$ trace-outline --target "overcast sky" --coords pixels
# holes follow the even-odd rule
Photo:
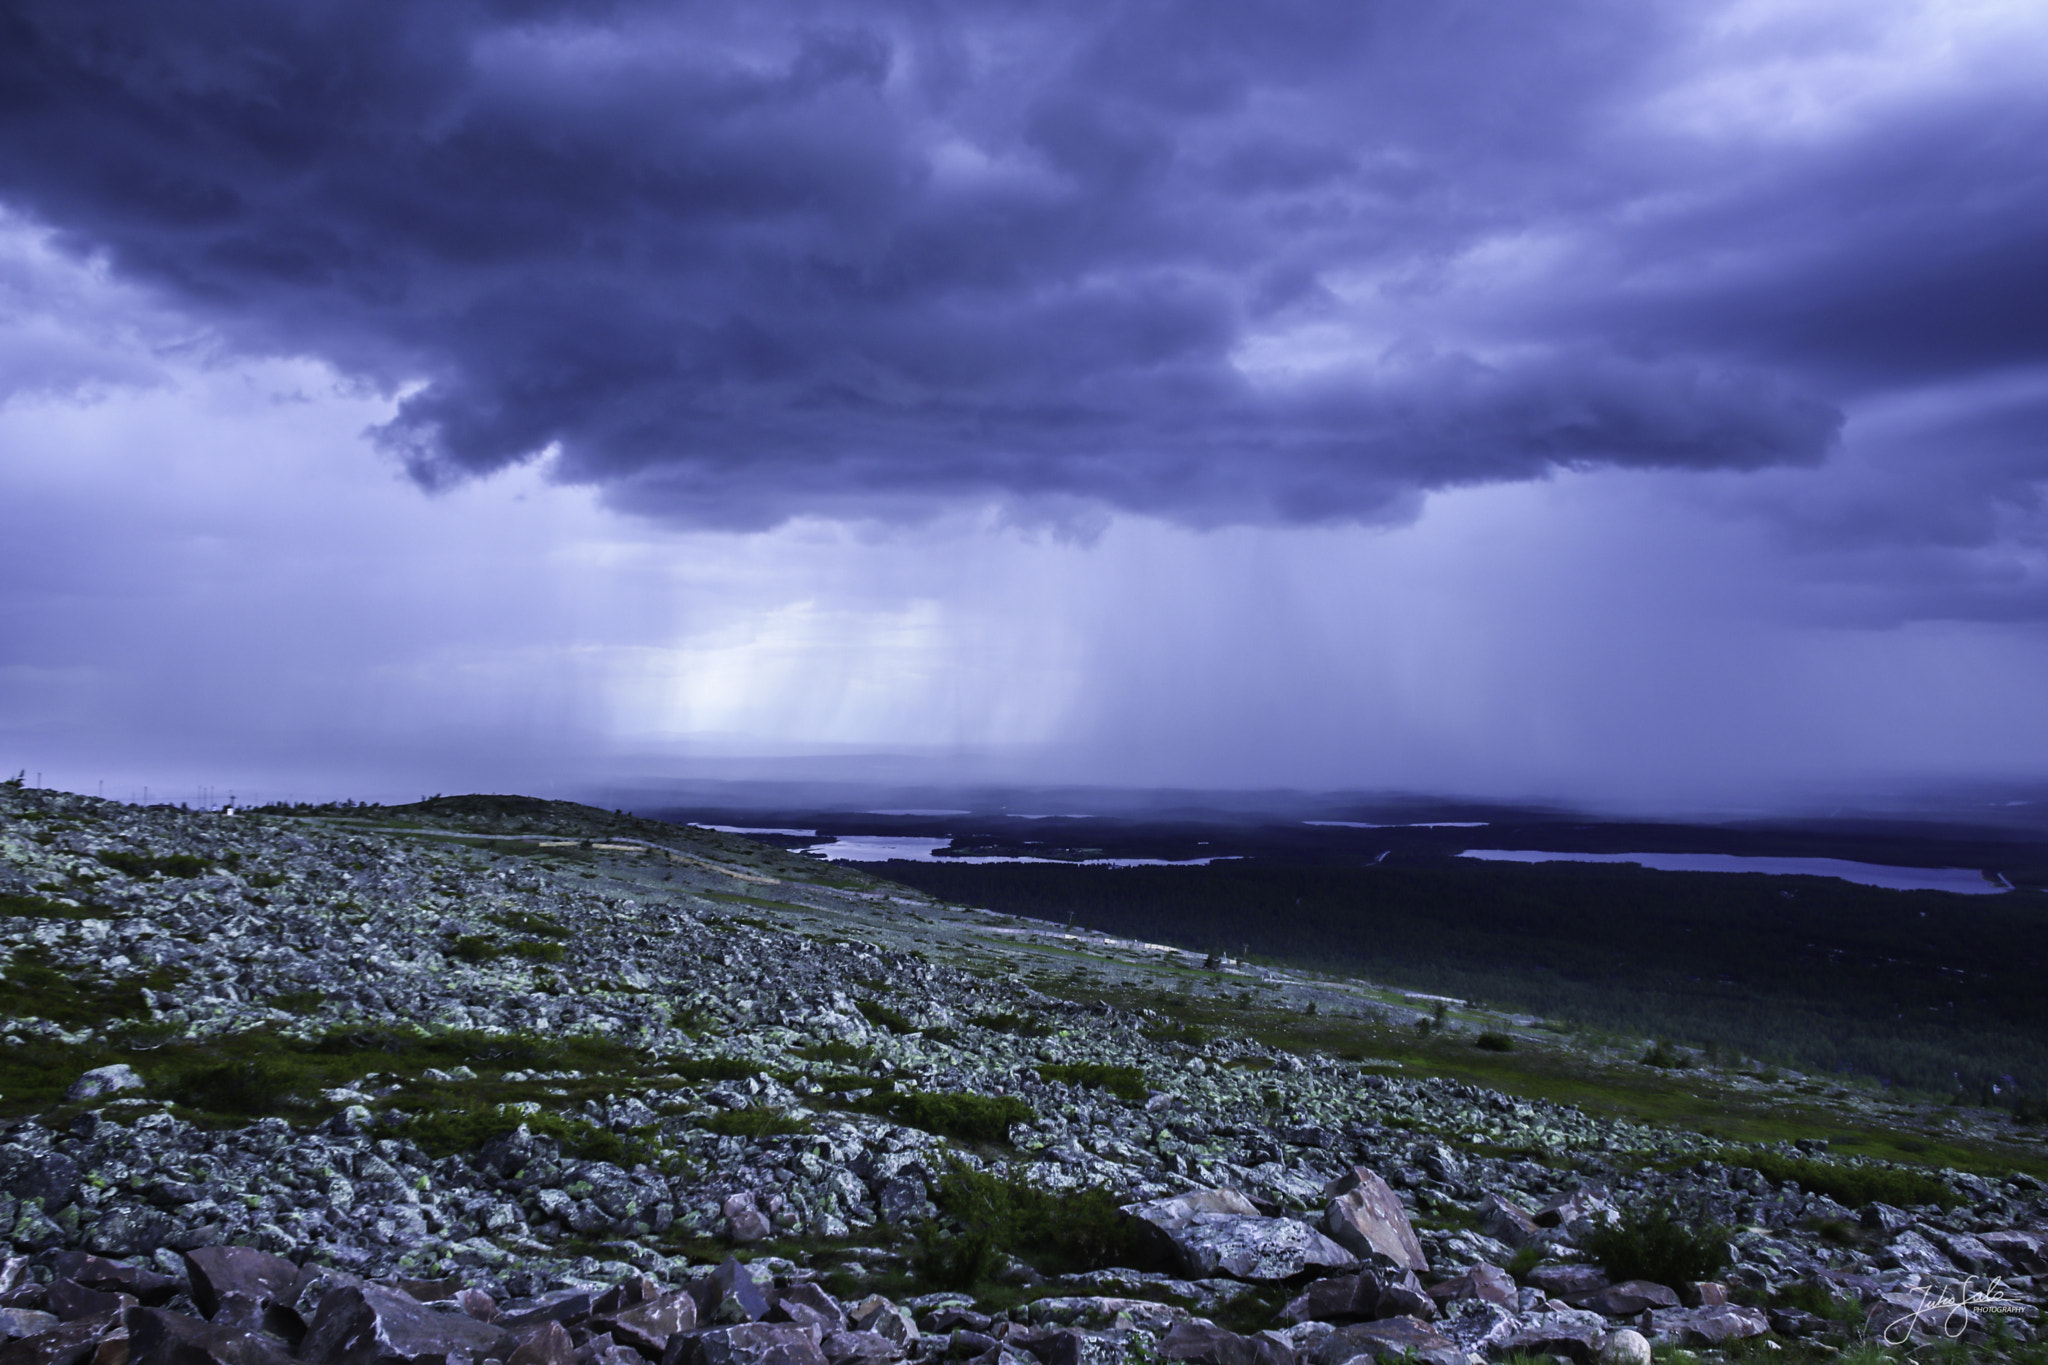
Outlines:
[[[79,790],[394,795],[487,788],[564,792],[615,778],[753,772],[1231,787],[1385,788],[1674,806],[2048,772],[2048,81],[2048,8],[2033,2],[1497,3],[637,3],[633,0],[0,1],[0,763]]]

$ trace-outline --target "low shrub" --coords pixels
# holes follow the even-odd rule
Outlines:
[[[937,1181],[932,1196],[946,1224],[925,1229],[921,1265],[925,1279],[943,1287],[970,1289],[987,1280],[1011,1256],[1023,1258],[1044,1274],[1070,1274],[1112,1267],[1146,1268],[1156,1254],[1142,1227],[1120,1212],[1118,1196],[1101,1188],[1052,1194],[1017,1178],[1003,1178],[954,1163]]]
[[[0,917],[55,919],[80,919],[109,917],[109,912],[91,907],[68,906],[33,895],[0,895]]]
[[[1687,1069],[1694,1063],[1691,1056],[1664,1040],[1659,1040],[1639,1058],[1640,1064],[1666,1069]]]
[[[1011,1125],[1031,1120],[1035,1115],[1028,1105],[1012,1096],[990,1097],[960,1093],[912,1092],[874,1097],[885,1111],[905,1125],[970,1141],[1005,1142]]]
[[[180,878],[192,878],[202,875],[211,869],[212,861],[196,855],[176,854],[159,857],[123,850],[103,850],[95,854],[96,861],[134,879],[143,880],[159,874]]]
[[[1182,1044],[1195,1047],[1206,1046],[1212,1039],[1208,1031],[1196,1025],[1175,1021],[1168,1021],[1142,1031],[1142,1036],[1154,1042]]]
[[[1489,1030],[1481,1032],[1474,1040],[1474,1046],[1483,1050],[1503,1053],[1513,1051],[1515,1046],[1512,1036],[1503,1032]]]
[[[1618,1221],[1597,1229],[1583,1240],[1580,1247],[1601,1264],[1612,1281],[1642,1279],[1669,1286],[1715,1278],[1729,1263],[1728,1228],[1714,1223],[1695,1225],[1665,1206],[1627,1209]]]
[[[469,1152],[524,1125],[534,1136],[552,1139],[566,1156],[627,1167],[657,1158],[660,1152],[648,1142],[636,1137],[623,1137],[581,1119],[548,1112],[526,1114],[510,1107],[480,1103],[473,1105],[450,1104],[413,1114],[393,1113],[395,1136],[414,1142],[427,1156],[437,1159]]]
[[[527,961],[552,962],[561,961],[565,955],[565,946],[558,942],[543,942],[531,940],[522,940],[511,944],[509,950],[512,955]]]
[[[477,935],[459,936],[454,942],[451,951],[453,956],[466,963],[481,964],[494,961],[505,954],[506,946],[489,936]]]
[[[1135,1067],[1087,1063],[1041,1065],[1036,1069],[1044,1080],[1105,1090],[1129,1103],[1142,1104],[1150,1096],[1144,1073]]]

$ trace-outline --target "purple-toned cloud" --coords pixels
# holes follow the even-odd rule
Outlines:
[[[1993,82],[1977,97],[1908,101],[1758,157],[1751,138],[1700,127],[1742,100],[1690,92],[1717,69],[1692,6],[1623,4],[982,5],[426,0],[410,4],[14,0],[0,8],[0,198],[249,355],[310,355],[405,397],[376,435],[426,485],[442,485],[550,454],[555,478],[601,486],[614,505],[688,525],[749,529],[800,515],[911,516],[957,500],[1107,506],[1199,525],[1387,520],[1409,515],[1421,493],[1593,466],[1703,470],[1815,465],[1839,444],[1845,404],[1864,392],[2041,360],[2046,322],[2042,99]],[[2043,473],[2039,450],[2017,456],[2023,480]]]

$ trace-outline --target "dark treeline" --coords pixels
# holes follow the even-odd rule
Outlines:
[[[2048,993],[2041,984],[2048,953],[2048,897],[2027,891],[1994,897],[1882,890],[1829,878],[1652,872],[1630,865],[1563,863],[1526,865],[1433,859],[1361,868],[1226,862],[1198,868],[1112,868],[1022,864],[889,863],[876,871],[952,901],[1208,951],[1239,952],[1479,1001],[1602,1028],[1707,1045],[1816,1072],[1850,1072],[1979,1102],[1997,1085],[2002,1097],[2048,1093]]]

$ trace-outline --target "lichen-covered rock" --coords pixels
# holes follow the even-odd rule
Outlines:
[[[1329,1201],[1321,1224],[1332,1239],[1361,1259],[1373,1254],[1384,1256],[1399,1268],[1426,1272],[1429,1263],[1400,1199],[1377,1173],[1360,1165],[1331,1184],[1324,1194]]]

